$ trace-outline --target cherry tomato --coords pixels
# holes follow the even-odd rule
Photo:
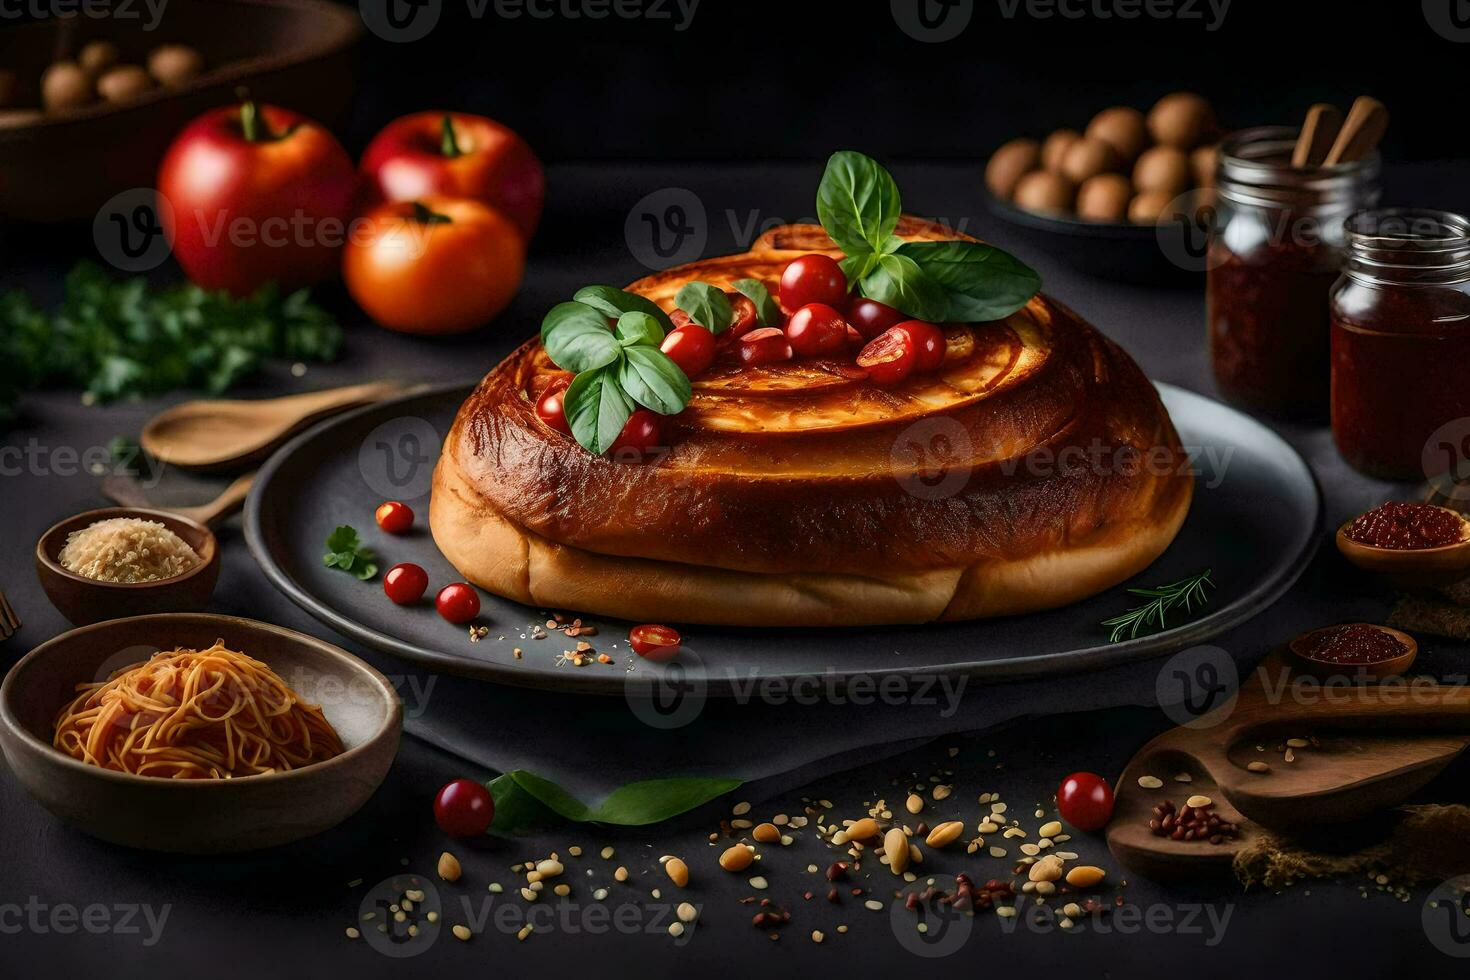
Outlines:
[[[662,443],[662,423],[659,415],[646,408],[639,408],[632,413],[616,440],[610,448],[609,452],[614,455],[625,454],[642,454]]]
[[[399,501],[389,501],[382,504],[376,509],[375,516],[376,522],[381,529],[391,534],[401,534],[406,532],[412,527],[415,515],[411,508]]]
[[[781,309],[789,315],[810,303],[822,303],[836,308],[845,305],[847,294],[846,278],[837,261],[824,254],[812,253],[795,258],[785,268],[780,279],[779,298]]]
[[[716,349],[715,337],[710,331],[697,324],[690,323],[674,329],[665,336],[660,349],[674,361],[691,380],[705,371],[714,360]]]
[[[1087,772],[1076,772],[1063,779],[1057,793],[1058,810],[1063,820],[1079,830],[1094,831],[1106,826],[1112,815],[1114,804],[1114,796],[1110,785],[1100,776]]]
[[[759,326],[759,317],[757,309],[753,301],[741,293],[733,291],[727,291],[733,314],[732,322],[728,330],[731,336],[738,337]]]
[[[945,354],[946,344],[944,331],[932,324],[919,320],[908,320],[894,327],[908,334],[915,352],[915,371],[928,372],[937,369],[942,362]]]
[[[870,381],[880,386],[890,386],[902,382],[914,369],[916,358],[913,342],[908,332],[893,326],[865,345],[857,357],[858,366],[867,370]]]
[[[843,348],[847,341],[847,324],[839,312],[832,307],[821,303],[813,303],[802,307],[792,315],[785,329],[785,334],[794,352],[800,356],[813,357],[835,353]]]
[[[761,328],[745,334],[739,341],[739,356],[744,365],[750,367],[790,360],[793,355],[793,348],[785,333],[777,328]]]
[[[570,427],[565,414],[564,399],[569,383],[567,379],[561,378],[550,382],[536,403],[535,410],[538,418],[549,427],[566,435],[571,435]]]
[[[630,643],[635,653],[647,659],[662,662],[670,660],[678,653],[682,640],[678,631],[666,626],[654,624],[645,624],[634,627],[630,632]]]
[[[846,320],[866,339],[873,339],[885,330],[902,322],[908,318],[901,312],[880,302],[864,297],[855,297],[848,306]]]
[[[384,591],[388,598],[396,604],[404,605],[415,603],[421,599],[428,587],[428,577],[426,571],[420,566],[410,563],[402,563],[392,567],[385,575],[383,581]]]
[[[669,313],[670,320],[675,328],[681,327],[693,322],[687,313],[681,309],[676,308]]]
[[[480,613],[480,598],[472,587],[464,583],[453,583],[440,590],[436,598],[436,607],[441,617],[454,624],[464,624],[475,618]]]
[[[484,834],[493,821],[495,810],[493,797],[487,788],[476,781],[460,778],[445,784],[437,793],[434,802],[434,813],[436,822],[445,833],[454,838],[471,838]]]

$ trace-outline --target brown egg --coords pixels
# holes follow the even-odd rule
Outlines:
[[[1146,150],[1139,158],[1133,170],[1133,184],[1139,192],[1160,191],[1175,197],[1190,185],[1190,174],[1189,159],[1183,151],[1168,145],[1158,145]]]
[[[1196,185],[1203,188],[1209,188],[1214,186],[1219,153],[1219,147],[1217,143],[1199,147],[1190,153],[1190,164],[1191,174]]]
[[[189,46],[180,44],[171,44],[157,47],[149,54],[147,66],[149,74],[160,84],[167,86],[185,84],[203,72],[204,62],[199,52]]]
[[[18,96],[19,82],[16,74],[12,71],[0,69],[0,108],[10,107]]]
[[[1036,170],[1023,176],[1014,190],[1014,202],[1022,208],[1033,211],[1066,213],[1070,211],[1074,195],[1074,185],[1064,176],[1043,170]]]
[[[1024,174],[1037,168],[1040,161],[1040,146],[1034,139],[1018,138],[1005,143],[992,154],[985,171],[985,183],[993,195],[1004,200],[1009,200],[1018,182]]]
[[[1214,127],[1215,123],[1213,111],[1208,102],[1196,94],[1187,92],[1178,92],[1164,96],[1151,109],[1147,118],[1147,126],[1150,133],[1157,142],[1188,150],[1197,145]]]
[[[1138,224],[1156,224],[1164,220],[1173,210],[1170,206],[1177,196],[1159,191],[1148,191],[1137,194],[1130,202],[1128,208],[1128,221]]]
[[[1076,210],[1079,217],[1087,220],[1109,222],[1118,222],[1124,219],[1133,190],[1128,179],[1120,174],[1100,174],[1090,178],[1081,185],[1077,193]]]
[[[1116,153],[1110,145],[1098,139],[1083,137],[1069,146],[1062,160],[1061,172],[1075,183],[1079,184],[1087,179],[1100,173],[1114,171],[1119,167],[1120,162]]]
[[[1081,138],[1081,134],[1071,129],[1058,129],[1049,135],[1043,144],[1041,152],[1041,160],[1043,169],[1055,173],[1062,173],[1062,160],[1068,148],[1074,143]]]
[[[92,101],[94,96],[91,78],[79,65],[70,61],[59,61],[50,65],[42,75],[41,84],[42,104],[48,112],[62,111],[86,105]]]
[[[109,103],[120,103],[132,100],[154,87],[153,80],[141,66],[133,65],[120,65],[105,72],[97,81],[97,93]]]
[[[95,40],[84,45],[77,58],[79,65],[93,77],[98,77],[109,68],[118,63],[120,56],[120,50],[114,42],[103,40]]]
[[[1123,163],[1132,162],[1148,144],[1149,139],[1143,114],[1137,109],[1130,107],[1111,107],[1100,112],[1091,120],[1086,131],[1086,136],[1109,143]]]

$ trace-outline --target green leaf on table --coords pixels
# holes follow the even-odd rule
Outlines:
[[[378,568],[373,550],[363,546],[357,531],[351,525],[339,525],[328,537],[326,541],[327,550],[323,557],[323,564],[330,568],[335,567],[352,574],[361,580],[369,580],[377,574]]]
[[[692,392],[690,380],[672,359],[655,348],[640,346],[627,349],[618,373],[618,380],[624,392],[639,404],[662,415],[672,415],[682,411],[690,399]]]
[[[967,322],[1002,319],[1024,306],[1040,290],[1041,280],[1036,272],[1005,251],[980,242],[940,241],[936,242],[907,242],[899,247],[897,254],[913,260],[926,276],[945,288],[949,301],[948,319]]]
[[[743,278],[731,283],[732,287],[752,301],[756,308],[759,325],[763,327],[771,327],[779,324],[780,316],[779,306],[764,283],[759,280],[751,278]]]
[[[682,286],[676,295],[675,305],[687,314],[693,322],[704,327],[714,334],[718,334],[729,328],[733,320],[733,310],[724,290],[705,282],[691,281]]]
[[[665,821],[703,805],[739,787],[743,780],[731,778],[694,777],[644,780],[620,786],[595,805],[588,805],[551,781],[524,770],[512,770],[491,781],[488,785],[495,802],[495,817],[490,830],[497,835],[508,836],[538,826],[561,821],[627,826],[644,826]]]
[[[574,437],[582,446],[595,453],[601,454],[611,448],[633,411],[633,401],[619,384],[618,373],[623,359],[621,351],[614,362],[580,373],[573,379],[564,396],[564,410]]]
[[[618,320],[614,331],[617,339],[625,348],[641,345],[657,349],[663,341],[665,334],[663,329],[655,318],[645,313],[634,311],[622,315]]]
[[[901,254],[886,254],[880,256],[874,269],[857,283],[862,295],[899,310],[911,317],[931,322],[941,322],[948,319],[948,299],[944,287],[924,273],[912,258]]]
[[[609,326],[607,317],[600,311],[582,302],[563,302],[553,307],[543,320],[541,330],[542,344],[551,360],[563,370],[578,373],[595,370],[616,361],[620,354],[620,346]]]
[[[816,204],[819,221],[833,241],[849,256],[882,250],[896,228],[901,212],[901,199],[898,188],[890,173],[873,159],[855,151],[839,151],[830,157],[818,188]]]
[[[655,303],[645,297],[606,285],[591,285],[579,289],[572,298],[596,309],[614,321],[627,312],[640,312],[654,317],[665,332],[674,329],[668,315]]]

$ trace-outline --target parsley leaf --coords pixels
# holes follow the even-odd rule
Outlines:
[[[323,565],[330,568],[335,567],[351,573],[361,580],[366,581],[372,579],[378,572],[375,553],[362,545],[358,532],[351,525],[340,525],[328,537],[326,541],[327,550],[323,557]]]

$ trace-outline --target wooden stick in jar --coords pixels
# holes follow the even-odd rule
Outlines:
[[[1309,108],[1292,156],[1292,165],[1295,169],[1319,166],[1327,156],[1340,130],[1343,119],[1342,114],[1336,106],[1325,103],[1316,103]]]
[[[1345,122],[1322,165],[1329,166],[1359,160],[1371,154],[1386,131],[1388,121],[1388,111],[1382,103],[1370,96],[1359,96],[1352,105]]]

